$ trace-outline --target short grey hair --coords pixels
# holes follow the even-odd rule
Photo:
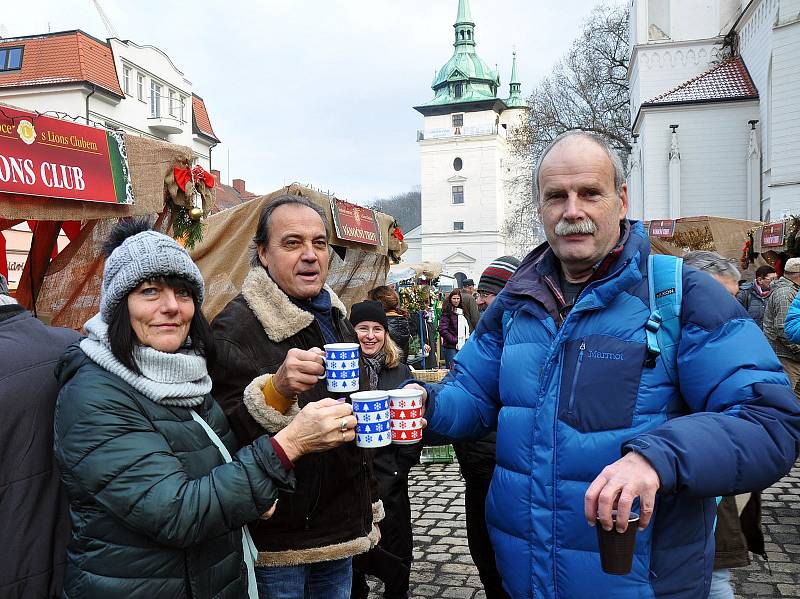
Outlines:
[[[688,253],[683,257],[684,264],[706,272],[712,275],[728,278],[737,282],[742,278],[739,269],[730,261],[716,252],[703,250],[696,250]]]
[[[274,211],[281,206],[290,205],[297,205],[307,207],[315,211],[320,217],[325,228],[327,238],[330,239],[330,229],[328,220],[324,211],[312,200],[303,196],[286,194],[277,197],[264,207],[259,218],[256,233],[253,239],[253,246],[251,256],[251,266],[260,266],[260,262],[258,252],[259,247],[268,245],[270,236],[271,220]]]
[[[542,164],[549,153],[554,147],[564,140],[574,138],[582,138],[591,141],[600,147],[606,154],[611,162],[613,169],[615,190],[620,193],[625,182],[625,171],[621,158],[613,146],[603,137],[595,133],[576,129],[564,132],[555,137],[544,149],[537,160],[534,181],[534,194],[538,201],[540,201],[540,187],[539,176]]]

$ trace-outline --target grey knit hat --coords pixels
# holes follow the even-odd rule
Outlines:
[[[175,276],[185,279],[197,290],[198,303],[202,304],[204,293],[204,283],[201,273],[184,248],[170,237],[155,231],[147,230],[127,238],[106,258],[103,277],[100,309],[103,322],[110,323],[114,308],[135,288],[144,281],[166,276]]]

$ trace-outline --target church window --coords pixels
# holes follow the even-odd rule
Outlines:
[[[464,204],[464,189],[463,185],[453,185],[452,188],[452,204]]]
[[[651,41],[670,39],[670,0],[648,0],[647,6],[648,8],[648,39]]]
[[[464,120],[464,116],[463,112],[458,114],[453,114],[452,117],[452,126],[455,127],[463,127]]]
[[[463,231],[464,229],[464,222],[462,221],[454,221],[453,224],[453,230],[456,231]]]
[[[463,94],[463,84],[459,83],[454,85],[454,94],[455,98],[461,98]]]
[[[463,167],[463,162],[461,158],[460,157],[456,157],[453,163],[453,167],[455,171],[461,171]]]

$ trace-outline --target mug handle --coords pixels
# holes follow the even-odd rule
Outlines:
[[[327,361],[326,356],[321,356],[325,370],[322,375],[319,375],[317,379],[322,380],[326,379],[327,367]]]

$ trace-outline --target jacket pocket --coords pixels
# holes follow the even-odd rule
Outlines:
[[[589,432],[627,428],[631,426],[646,352],[645,344],[620,340],[614,337],[602,335],[592,335],[567,342],[564,347],[563,362],[559,400],[559,419],[578,431]]]

